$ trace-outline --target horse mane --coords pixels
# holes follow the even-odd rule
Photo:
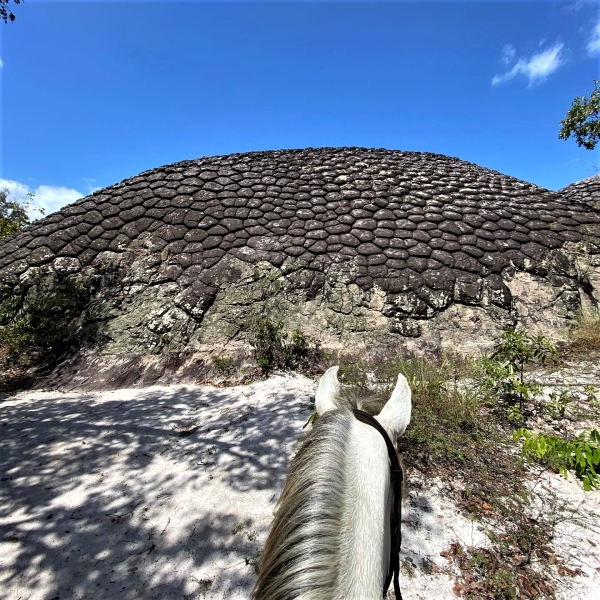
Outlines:
[[[364,398],[346,392],[338,400],[339,408],[327,412],[318,418],[311,429],[304,437],[300,448],[292,461],[283,491],[276,507],[273,524],[262,554],[258,580],[251,595],[252,600],[333,600],[338,580],[338,564],[342,549],[342,517],[347,500],[345,477],[350,428],[354,419],[352,409],[359,408],[371,414],[377,414],[386,402],[381,400]]]

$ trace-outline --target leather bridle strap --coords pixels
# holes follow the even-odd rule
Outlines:
[[[354,409],[353,413],[358,420],[377,429],[384,439],[388,452],[388,456],[390,461],[393,497],[391,512],[391,541],[390,564],[383,590],[383,597],[385,597],[392,579],[394,579],[394,589],[397,600],[402,600],[402,597],[399,586],[399,554],[401,546],[401,495],[403,476],[403,471],[395,448],[387,433],[381,424],[371,415],[359,409]]]

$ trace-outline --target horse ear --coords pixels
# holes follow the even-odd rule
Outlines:
[[[317,412],[319,416],[326,412],[337,408],[337,400],[339,395],[340,387],[337,377],[339,366],[333,366],[328,369],[321,378],[315,396],[315,404]]]
[[[411,402],[411,391],[407,379],[401,374],[399,374],[396,386],[390,398],[377,417],[377,419],[386,429],[392,440],[396,439],[402,435],[410,422],[412,405]]]

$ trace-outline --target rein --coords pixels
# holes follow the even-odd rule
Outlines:
[[[394,580],[394,591],[397,600],[402,600],[399,584],[399,554],[401,546],[401,489],[403,478],[403,471],[395,448],[387,433],[380,423],[371,415],[359,409],[354,409],[353,412],[356,418],[360,421],[375,428],[382,436],[386,445],[390,462],[393,494],[393,499],[390,518],[391,522],[391,539],[390,564],[384,585],[383,592],[383,597],[385,597],[392,579]]]

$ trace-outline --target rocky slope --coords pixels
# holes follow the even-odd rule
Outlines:
[[[0,299],[44,292],[68,278],[79,281],[92,294],[79,319],[82,336],[86,336],[88,348],[66,363],[56,382],[70,380],[78,373],[77,386],[125,385],[196,378],[211,354],[247,354],[249,326],[257,313],[284,320],[289,329],[298,327],[330,348],[355,348],[376,343],[410,348],[439,347],[467,350],[489,346],[501,329],[521,323],[535,333],[561,335],[579,308],[599,303],[600,297],[600,213],[595,206],[598,187],[594,177],[556,193],[458,159],[435,154],[359,148],[310,149],[262,152],[203,158],[160,167],[99,191],[43,219],[0,244]]]
[[[556,192],[573,203],[581,203],[599,211],[600,209],[600,175],[595,175],[574,183]]]

